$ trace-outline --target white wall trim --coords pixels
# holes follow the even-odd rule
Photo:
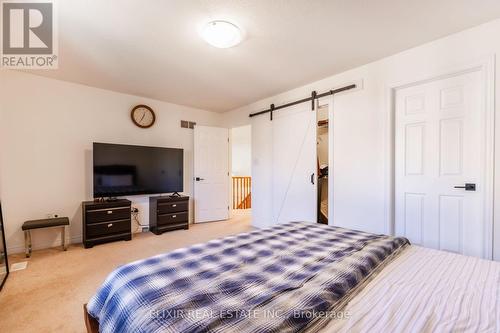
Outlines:
[[[385,195],[386,199],[385,216],[385,232],[394,236],[395,228],[395,106],[395,93],[399,89],[472,72],[479,71],[483,77],[484,89],[483,104],[485,111],[485,163],[486,167],[484,183],[485,201],[483,206],[485,222],[484,238],[485,242],[483,252],[484,258],[493,259],[493,255],[494,199],[494,171],[495,109],[495,55],[491,54],[482,58],[478,61],[463,65],[451,66],[419,78],[393,83],[386,85],[386,95],[385,108],[386,112],[384,125],[385,149],[384,153],[385,167]]]

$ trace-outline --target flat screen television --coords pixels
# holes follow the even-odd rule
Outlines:
[[[114,144],[102,143],[93,143],[93,179],[94,197],[114,197],[145,194],[174,193],[183,191],[183,149]]]

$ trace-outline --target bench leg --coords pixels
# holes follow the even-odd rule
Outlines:
[[[67,249],[66,236],[67,230],[67,226],[63,226],[62,229],[62,242],[63,250],[66,251]]]
[[[24,231],[25,245],[25,252],[26,258],[28,258],[30,257],[32,252],[32,248],[31,235],[30,230],[26,230]]]

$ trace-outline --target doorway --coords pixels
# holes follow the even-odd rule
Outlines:
[[[330,164],[329,151],[329,136],[330,134],[329,129],[330,125],[329,112],[329,105],[318,105],[317,112],[316,136],[317,142],[317,180],[318,184],[317,186],[318,198],[317,205],[318,203],[317,223],[329,224],[329,191],[329,168]]]
[[[231,135],[231,203],[233,214],[240,215],[247,215],[251,214],[252,200],[251,158],[251,125],[247,125],[230,129]]]

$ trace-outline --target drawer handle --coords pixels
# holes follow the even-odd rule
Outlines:
[[[109,228],[113,226],[113,225],[114,224],[110,223],[106,226]]]
[[[178,215],[173,215],[172,218],[176,218],[177,216]]]
[[[177,207],[177,205],[175,204],[173,204],[172,207]]]
[[[109,210],[108,209],[107,214],[111,214],[114,212],[111,210]]]

